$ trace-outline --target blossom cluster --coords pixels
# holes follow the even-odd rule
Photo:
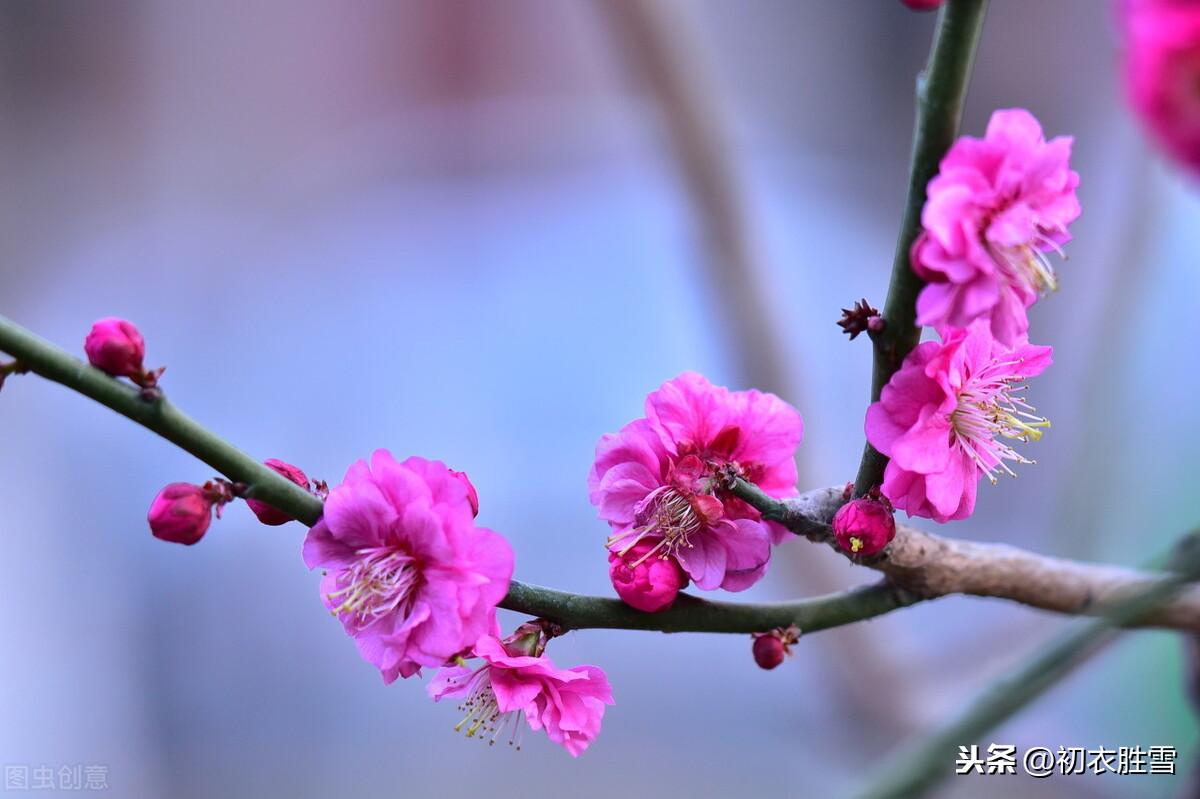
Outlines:
[[[683,373],[646,397],[644,416],[601,438],[588,480],[590,499],[613,532],[608,539],[611,581],[621,598],[634,607],[651,613],[670,606],[680,590],[692,581],[701,589],[745,590],[764,576],[773,546],[789,536],[787,530],[729,492],[728,481],[735,476],[751,481],[772,497],[783,498],[797,494],[795,454],[804,434],[801,414],[775,395],[756,391],[729,391],[694,373]]]
[[[1057,289],[1058,281],[1049,257],[1071,238],[1067,226],[1079,216],[1078,176],[1069,166],[1072,139],[1060,137],[1047,141],[1037,120],[1027,110],[1013,109],[994,112],[983,139],[963,136],[947,152],[929,186],[921,220],[923,228],[911,251],[912,268],[926,283],[917,300],[917,323],[935,328],[941,340],[922,343],[911,352],[867,412],[865,428],[869,442],[889,459],[880,491],[898,509],[940,522],[965,518],[974,512],[978,480],[1013,473],[1013,466],[1031,462],[1013,445],[1039,440],[1048,423],[1025,398],[1025,382],[1051,364],[1051,348],[1029,344],[1027,310],[1045,292]]]
[[[322,519],[309,531],[302,551],[307,566],[325,570],[320,589],[323,602],[355,640],[362,657],[379,669],[386,683],[420,674],[422,667],[442,668],[430,685],[431,697],[463,696],[466,718],[456,727],[471,737],[490,735],[491,743],[507,732],[510,744],[518,741],[522,723],[547,735],[574,755],[582,753],[598,733],[606,704],[612,704],[611,688],[602,670],[591,665],[561,670],[543,653],[547,637],[541,628],[520,630],[501,640],[495,610],[508,591],[514,566],[513,550],[501,535],[474,522],[480,506],[477,492],[465,474],[419,456],[397,461],[388,451],[378,449],[369,460],[352,464],[341,484],[330,490]],[[471,670],[466,658],[480,658],[483,665]]]
[[[850,484],[831,523],[834,541],[855,561],[882,553],[896,535],[895,509],[942,523],[972,515],[981,478],[994,482],[1030,461],[1017,446],[1038,441],[1049,424],[1026,398],[1026,383],[1052,364],[1052,349],[1029,343],[1029,308],[1060,286],[1053,260],[1071,239],[1070,228],[1081,212],[1070,136],[1047,139],[1038,120],[1024,108],[994,111],[982,138],[962,136],[948,149],[927,188],[919,232],[908,253],[911,269],[923,284],[915,303],[916,323],[938,335],[912,348],[864,415],[867,440],[888,459],[881,483],[855,498]],[[479,524],[480,498],[469,477],[439,461],[415,456],[400,460],[382,449],[353,464],[333,489],[286,461],[270,458],[262,466],[324,501],[321,516],[307,533],[300,553],[307,568],[321,570],[320,600],[387,684],[437,669],[426,689],[432,700],[459,698],[464,716],[455,729],[491,743],[505,737],[515,746],[528,726],[577,757],[594,742],[613,695],[605,672],[591,664],[562,669],[544,654],[548,643],[563,631],[549,620],[526,622],[505,637],[497,613],[511,586],[515,554],[504,536]],[[734,493],[740,479],[778,500],[797,496],[795,454],[805,435],[801,413],[774,394],[718,387],[699,374],[687,371],[648,394],[643,415],[599,439],[587,482],[590,501],[610,530],[604,546],[612,588],[626,604],[647,614],[667,611],[691,583],[701,590],[745,591],[764,577],[774,548],[789,532]],[[1123,0],[1128,90],[1132,104],[1164,151],[1200,172],[1200,3],[1183,0]],[[152,535],[188,547],[202,540],[225,507],[241,499],[263,525],[280,526],[295,520],[244,484],[216,477],[202,484],[170,483],[155,496],[147,516]],[[95,322],[83,345],[91,367],[135,387],[145,402],[160,402],[162,369],[145,368],[145,341],[135,324],[112,316]],[[761,669],[775,669],[790,655],[802,632],[792,625],[753,634],[752,655]],[[865,331],[878,343],[891,322],[864,299],[844,311],[840,325],[852,340]],[[913,10],[934,10],[943,0],[901,0]],[[0,363],[0,382],[28,366]]]
[[[603,671],[592,665],[560,670],[543,652],[553,633],[550,625],[534,622],[501,639],[496,609],[509,591],[514,565],[513,549],[500,534],[475,524],[480,508],[478,493],[467,475],[438,462],[414,456],[398,462],[387,450],[377,450],[369,459],[352,464],[341,483],[330,490],[323,481],[311,481],[301,468],[278,459],[266,460],[265,467],[324,500],[322,517],[309,530],[301,551],[307,567],[322,569],[321,600],[356,643],[363,658],[379,670],[385,683],[421,674],[423,668],[441,669],[428,687],[432,698],[464,696],[465,719],[455,728],[494,741],[507,730],[510,744],[518,741],[522,725],[545,732],[549,738],[577,757],[598,734],[606,706],[613,703],[611,688]],[[247,485],[216,478],[201,485],[179,482],[164,486],[151,503],[147,518],[154,537],[187,546],[200,542],[224,507],[241,498],[263,525],[278,526],[294,520],[289,514],[256,497]],[[84,346],[91,365],[114,378],[127,378],[140,388],[146,402],[162,400],[157,382],[163,371],[144,368],[145,342],[138,328],[126,319],[108,318],[95,323]],[[466,663],[476,657],[483,663],[473,670]]]
[[[1028,344],[1026,309],[1056,281],[1046,255],[1068,241],[1067,226],[1079,213],[1067,139],[1046,140],[1028,111],[996,112],[983,139],[962,138],[950,149],[929,186],[922,233],[912,249],[912,267],[927,283],[918,302],[919,322],[935,327],[942,340],[923,343],[910,354],[866,414],[867,438],[890,459],[882,485],[842,506],[832,521],[835,541],[853,558],[870,557],[883,550],[895,535],[894,508],[941,521],[963,518],[973,512],[978,478],[1012,472],[1012,464],[1029,462],[1008,442],[1036,440],[1047,424],[1024,399],[1022,382],[1050,364],[1050,349]],[[480,497],[468,477],[438,461],[379,451],[353,464],[333,489],[283,460],[269,459],[263,466],[324,501],[322,514],[307,534],[301,553],[308,568],[321,570],[320,599],[387,684],[438,669],[428,689],[432,699],[460,698],[465,716],[456,729],[494,742],[504,735],[514,745],[528,726],[578,756],[594,740],[613,694],[605,674],[594,665],[560,669],[545,654],[546,643],[562,630],[539,619],[503,637],[496,612],[509,591],[514,567],[513,549],[499,533],[478,524]],[[687,371],[647,395],[643,416],[600,438],[587,481],[590,499],[610,529],[605,545],[610,579],[618,596],[635,609],[650,613],[668,610],[683,589],[743,591],[767,572],[773,547],[789,537],[788,530],[739,497],[733,489],[743,479],[777,500],[797,495],[795,455],[805,432],[800,412],[772,393],[730,390]],[[191,546],[201,540],[223,507],[241,498],[264,525],[285,525],[293,517],[255,494],[255,487],[218,478],[199,485],[172,482],[156,496],[147,515],[152,533],[161,539]],[[96,323],[84,346],[92,366],[136,384],[147,402],[160,401],[159,370],[144,369],[144,338],[130,322],[110,318]],[[768,670],[780,664],[800,632],[781,628],[754,637],[754,660]],[[863,301],[844,326],[849,334],[883,332],[885,320]]]

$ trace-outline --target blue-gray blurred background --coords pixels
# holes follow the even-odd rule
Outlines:
[[[703,2],[468,0],[339,3],[327,0],[184,3],[0,1],[0,306],[6,314],[76,352],[93,319],[120,314],[143,328],[150,366],[166,364],[165,390],[194,416],[259,457],[281,457],[331,481],[376,447],[440,458],[471,475],[482,498],[481,521],[511,538],[521,580],[607,595],[604,529],[586,500],[585,479],[597,437],[639,415],[645,393],[687,368],[739,389],[755,385],[784,393],[808,423],[800,464],[805,486],[835,485],[852,477],[861,448],[870,346],[840,335],[837,310],[862,296],[881,303],[905,184],[916,77],[935,21],[892,0]],[[126,797],[497,796],[831,796],[847,790],[899,742],[933,728],[1032,649],[1058,635],[1068,621],[997,601],[951,598],[804,639],[786,666],[768,674],[753,666],[748,637],[583,631],[553,644],[560,664],[598,663],[617,694],[598,741],[578,761],[532,734],[519,754],[455,736],[456,709],[430,703],[417,679],[385,687],[317,600],[317,578],[300,561],[301,526],[264,529],[239,505],[190,550],[151,539],[143,514],[164,482],[209,478],[211,469],[103,408],[36,378],[12,378],[0,398],[0,603],[0,763],[21,765],[106,764],[111,794]],[[977,516],[945,531],[1085,559],[1138,564],[1198,519],[1195,483],[1199,210],[1198,192],[1149,150],[1122,101],[1113,10],[1097,0],[997,0],[991,10],[963,125],[979,135],[994,107],[1028,106],[1051,134],[1074,133],[1084,212],[1060,270],[1063,289],[1033,309],[1034,341],[1054,345],[1056,363],[1029,395],[1055,424],[1017,479],[982,487]],[[1181,642],[1166,633],[1134,633],[981,743],[1097,747],[1176,745],[1186,773],[1198,744]],[[1164,797],[1179,795],[1187,778],[1094,777],[950,779],[945,796]],[[745,599],[781,599],[829,591],[873,578],[799,540],[778,548],[770,573]]]

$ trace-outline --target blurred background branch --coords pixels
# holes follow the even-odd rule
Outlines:
[[[721,316],[722,336],[739,379],[743,385],[779,394],[796,406],[804,409],[804,388],[796,381],[802,367],[781,340],[774,298],[769,289],[762,247],[748,203],[745,179],[736,156],[735,135],[714,66],[685,7],[676,0],[595,0],[611,29],[617,46],[645,86],[660,119],[669,158],[674,161],[704,243],[697,254],[709,297]],[[905,703],[910,693],[902,689],[908,674],[891,655],[887,632],[848,626],[822,644],[806,647],[805,651],[823,659],[831,685],[856,708],[858,714],[895,733],[906,729],[911,714]],[[775,555],[776,571],[785,566],[789,583],[808,592],[829,593],[846,585],[834,558],[822,553],[798,553],[782,550]],[[803,447],[796,454],[798,485],[807,485],[806,451]],[[853,677],[839,664],[847,662],[860,664]],[[875,687],[888,684],[895,689],[881,694]],[[807,263],[792,264],[792,269],[805,269]]]
[[[880,768],[859,799],[917,799],[950,774],[958,747],[976,742],[980,737],[1024,708],[1115,638],[1120,628],[1154,613],[1200,576],[1200,535],[1194,532],[1181,540],[1170,558],[1170,575],[1156,579],[1120,599],[1106,601],[1098,610],[1099,617],[1058,638],[1038,652],[1023,665],[994,684],[964,709],[958,717],[933,734],[898,753]]]

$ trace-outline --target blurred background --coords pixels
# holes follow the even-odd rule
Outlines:
[[[439,458],[471,475],[483,500],[480,520],[514,542],[520,580],[609,595],[603,538],[584,486],[596,439],[640,414],[643,395],[687,368],[730,386],[775,389],[803,412],[802,486],[836,485],[852,478],[860,454],[871,348],[840,335],[837,310],[864,296],[881,304],[904,192],[916,75],[926,56],[935,16],[911,13],[897,1],[436,0],[342,4],[330,0],[183,3],[0,1],[0,237],[0,310],[74,352],[96,317],[130,317],[148,337],[148,366],[166,364],[165,389],[188,412],[258,457],[280,457],[332,482],[375,447]],[[0,398],[0,556],[7,567],[0,593],[0,764],[106,764],[111,794],[130,797],[519,796],[568,790],[575,796],[837,796],[902,741],[934,728],[1068,621],[1001,602],[954,597],[804,639],[784,667],[765,673],[752,664],[749,637],[582,631],[551,645],[559,664],[597,663],[608,672],[617,696],[597,743],[578,761],[534,734],[519,753],[462,739],[453,705],[431,703],[417,680],[386,687],[323,608],[299,555],[302,527],[263,528],[239,505],[191,550],[151,539],[144,510],[166,481],[208,479],[211,469],[110,412],[43,380],[12,378]],[[1054,345],[1056,365],[1032,385],[1031,400],[1055,423],[1017,479],[981,488],[978,513],[946,532],[1073,557],[1137,565],[1198,520],[1195,483],[1197,356],[1187,343],[1200,301],[1198,192],[1150,151],[1122,101],[1112,9],[1094,0],[993,2],[963,127],[978,136],[995,107],[1028,106],[1051,134],[1073,133],[1084,210],[1060,272],[1063,288],[1032,311],[1035,342]],[[1197,722],[1186,697],[1184,649],[1176,635],[1133,633],[983,742],[1052,747],[1178,746],[1184,774],[1197,751]],[[945,796],[1178,797],[1187,777],[951,778]],[[781,599],[831,591],[874,576],[799,540],[778,548],[770,573],[744,599]]]

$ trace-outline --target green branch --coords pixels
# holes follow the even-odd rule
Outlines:
[[[920,339],[920,329],[916,324],[916,298],[924,284],[911,268],[909,252],[921,229],[921,213],[925,203],[927,183],[936,175],[941,160],[958,135],[963,107],[988,0],[949,0],[940,12],[928,63],[918,82],[916,123],[905,207],[883,313],[885,328],[873,338],[872,402],[879,400],[882,390]],[[882,481],[887,458],[867,443],[855,483],[855,494],[861,495]]]
[[[231,480],[248,485],[247,496],[264,501],[310,526],[320,518],[322,501],[280,475],[196,422],[163,397],[147,401],[136,387],[116,379],[78,359],[4,317],[0,315],[0,350],[11,355],[30,371],[82,394],[138,423],[206,463]]]
[[[600,627],[677,632],[757,632],[794,623],[807,633],[870,618],[917,602],[917,596],[884,583],[802,601],[774,604],[744,604],[711,602],[685,595],[668,611],[650,614],[632,609],[619,600],[577,595],[513,582],[501,607],[554,621],[567,629]],[[34,373],[72,389],[129,418],[200,459],[230,480],[248,485],[247,496],[269,503],[311,527],[321,516],[322,501],[271,470],[187,416],[164,397],[147,401],[139,390],[92,367],[0,315],[0,351],[6,352]]]
[[[670,609],[656,613],[645,613],[634,609],[619,600],[579,595],[514,582],[502,607],[555,621],[566,629],[599,628],[687,632],[752,633],[794,624],[806,634],[868,619],[919,602],[921,597],[885,582],[800,601],[758,604],[715,602],[681,594]]]

